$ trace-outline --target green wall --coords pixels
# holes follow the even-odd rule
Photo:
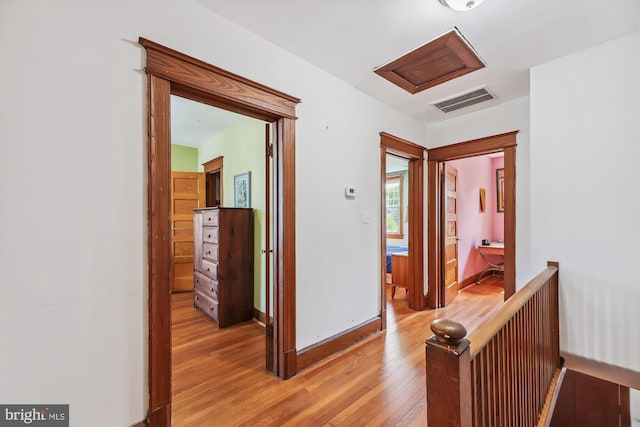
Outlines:
[[[234,207],[234,176],[249,171],[251,176],[250,187],[250,206],[253,210],[254,216],[254,307],[265,313],[265,256],[260,252],[265,246],[265,151],[265,122],[250,118],[246,118],[201,146],[198,152],[198,165],[223,155],[223,207]],[[200,166],[199,171],[204,169]]]
[[[196,148],[172,144],[171,147],[171,170],[178,172],[199,172],[198,153],[198,149]]]

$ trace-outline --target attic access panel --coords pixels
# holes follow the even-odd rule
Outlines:
[[[485,67],[484,62],[456,28],[393,61],[374,70],[377,74],[413,94]]]

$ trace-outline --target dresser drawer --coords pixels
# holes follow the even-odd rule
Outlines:
[[[213,261],[217,262],[219,258],[218,259],[219,252],[219,248],[217,244],[205,243],[203,245],[203,258]]]
[[[218,243],[219,230],[218,227],[209,227],[205,226],[204,228],[203,226],[203,241],[209,243]]]
[[[218,282],[198,272],[194,272],[194,289],[199,291],[212,298],[218,302]]]
[[[202,273],[211,278],[217,281],[218,279],[218,264],[212,262],[204,259],[202,261]]]
[[[207,296],[203,293],[195,289],[194,294],[194,306],[210,317],[217,322],[218,320],[218,302]]]
[[[203,217],[204,225],[207,226],[218,226],[219,224],[219,211],[217,210],[212,210],[208,211],[204,211],[203,213]]]

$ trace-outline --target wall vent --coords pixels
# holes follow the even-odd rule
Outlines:
[[[433,105],[444,113],[448,113],[460,109],[467,107],[483,102],[495,99],[494,95],[484,88],[476,89],[464,94],[456,96],[452,98],[440,101],[432,104]]]

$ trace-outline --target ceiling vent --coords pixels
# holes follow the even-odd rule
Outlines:
[[[484,88],[475,89],[467,93],[448,99],[437,102],[432,104],[444,113],[447,113],[494,99],[496,99],[494,95]]]

